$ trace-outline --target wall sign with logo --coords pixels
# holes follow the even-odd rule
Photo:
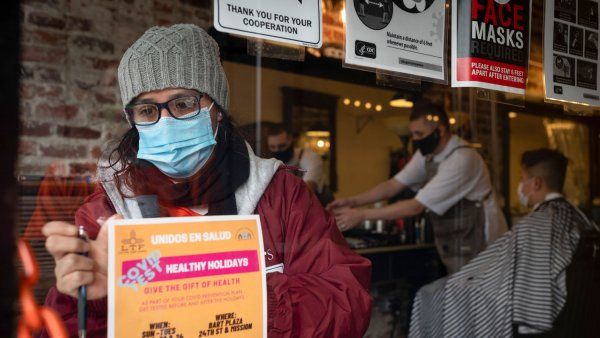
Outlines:
[[[544,57],[545,91],[545,99],[600,106],[600,60],[598,56],[599,16],[599,0],[547,0],[545,4]]]
[[[320,0],[214,0],[214,26],[218,31],[241,35],[311,47],[320,47],[322,43],[322,16]]]
[[[452,87],[477,87],[520,94],[524,94],[527,80],[530,44],[530,0],[452,0]]]
[[[346,0],[346,44],[345,61],[346,65],[397,72],[433,80],[446,81],[445,56],[445,33],[446,15],[445,0]]]
[[[282,271],[282,266],[265,268],[265,260],[260,221],[259,216],[200,216],[194,217],[131,219],[110,221],[109,225],[108,320],[108,337],[266,337],[267,329],[266,302],[266,272]]]

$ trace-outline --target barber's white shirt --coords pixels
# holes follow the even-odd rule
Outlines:
[[[495,195],[492,188],[488,170],[482,158],[474,149],[462,148],[455,151],[449,155],[456,147],[469,145],[468,143],[454,134],[442,152],[433,156],[433,161],[439,164],[437,173],[428,183],[425,167],[426,158],[418,150],[402,171],[395,175],[396,180],[418,192],[415,198],[428,209],[440,216],[464,198],[473,201],[483,201],[486,222],[485,227],[486,241],[490,243],[507,231],[506,221],[500,209]]]
[[[294,155],[292,159],[288,164],[293,166],[297,166],[304,171],[303,180],[307,182],[311,181],[317,183],[319,189],[321,189],[323,184],[323,162],[320,156],[309,148],[294,148]]]

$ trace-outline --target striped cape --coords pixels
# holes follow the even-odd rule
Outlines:
[[[582,231],[591,231],[594,227],[579,210],[563,199],[559,198],[545,202],[529,215],[524,218],[511,230],[496,241],[456,273],[425,286],[417,293],[413,306],[409,337],[513,337],[513,325],[518,325],[520,333],[539,333],[549,331],[566,301],[566,270],[576,249]]]

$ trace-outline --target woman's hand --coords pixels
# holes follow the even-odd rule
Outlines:
[[[346,208],[344,209],[340,209],[334,212],[334,213],[339,230],[343,232],[344,231],[351,229],[355,227],[365,220],[365,215],[364,210],[360,209]]]
[[[88,285],[87,293],[89,301],[107,296],[107,271],[108,257],[107,228],[104,221],[98,220],[101,227],[96,240],[84,241],[78,237],[78,227],[70,223],[58,221],[50,222],[43,227],[42,231],[46,238],[46,248],[56,261],[55,273],[58,289],[61,293],[77,297],[78,288],[83,285]],[[110,218],[123,218],[118,215],[114,215]],[[88,253],[88,257],[81,255],[81,253]]]

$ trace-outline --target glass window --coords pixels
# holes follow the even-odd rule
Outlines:
[[[321,222],[317,227],[333,226],[319,233],[332,235],[331,245],[341,239],[337,226],[350,248],[342,255],[322,255],[319,259],[359,255],[372,262],[372,294],[376,303],[367,337],[389,336],[392,327],[407,335],[408,311],[417,288],[461,267],[504,231],[504,218],[520,218],[532,209],[520,206],[517,194],[522,152],[543,147],[559,150],[570,159],[564,194],[576,205],[600,218],[600,171],[599,132],[597,120],[546,113],[525,103],[518,109],[490,99],[497,97],[489,92],[417,80],[398,75],[347,68],[343,63],[345,36],[345,2],[341,0],[323,0],[323,44],[321,48],[300,47],[218,32],[213,26],[213,2],[204,0],[58,1],[22,1],[20,112],[21,129],[18,165],[18,233],[30,243],[40,264],[41,277],[34,293],[39,304],[43,303],[49,289],[56,284],[54,259],[47,253],[42,227],[50,221],[96,224],[97,219],[117,212],[102,184],[113,177],[113,169],[149,167],[160,178],[174,184],[180,179],[139,151],[140,133],[153,122],[160,123],[158,112],[147,109],[125,110],[118,74],[121,57],[148,28],[188,22],[199,26],[219,45],[221,65],[228,84],[229,104],[217,102],[218,109],[232,124],[259,159],[277,158],[287,165],[286,170],[302,179],[318,199],[309,204]],[[168,107],[172,117],[196,118],[208,98],[199,94],[179,108],[175,96],[158,101],[138,96],[130,98],[139,103]],[[368,22],[389,24],[388,7],[399,11],[398,1],[354,1]],[[472,243],[440,242],[440,227],[447,226],[477,237]],[[204,202],[184,207],[202,215],[210,214],[211,203]],[[143,73],[139,85],[165,80]],[[161,69],[172,75],[178,72],[171,59]],[[404,7],[419,9],[424,1],[404,1]],[[158,55],[144,61],[152,66],[165,60]],[[202,136],[218,138],[220,134],[204,129]],[[460,262],[448,263],[448,256],[460,256]],[[157,132],[148,140],[148,144],[164,135]],[[155,148],[172,150],[173,142]],[[468,253],[450,255],[450,250],[463,251]],[[542,107],[561,107],[537,102]],[[438,26],[432,36],[444,31]],[[168,153],[174,163],[174,150]],[[327,212],[322,209],[336,202]]]

